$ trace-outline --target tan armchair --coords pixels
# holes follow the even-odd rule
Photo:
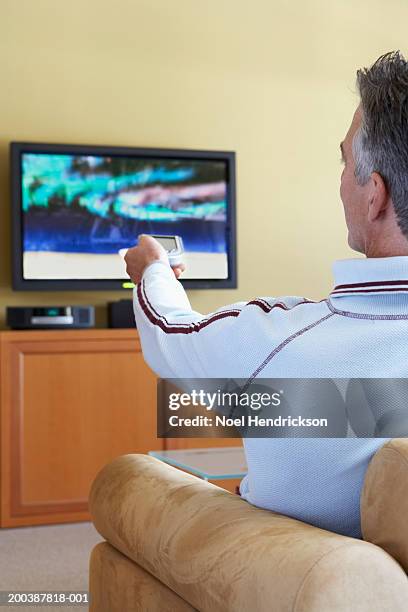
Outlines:
[[[195,610],[207,612],[408,612],[408,475],[408,439],[395,439],[378,451],[369,466],[361,501],[362,524],[365,541],[338,535],[281,515],[255,508],[237,496],[145,455],[127,455],[114,460],[99,473],[92,487],[90,505],[95,527],[106,540],[93,549],[90,565],[91,612],[185,612]]]

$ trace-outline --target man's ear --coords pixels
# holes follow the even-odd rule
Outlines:
[[[382,176],[376,172],[372,172],[370,179],[370,187],[368,207],[368,219],[371,223],[376,220],[385,213],[389,204],[389,193],[385,182]]]

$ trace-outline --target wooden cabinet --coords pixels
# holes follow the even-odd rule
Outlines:
[[[91,484],[98,471],[115,457],[129,453],[146,453],[150,450],[240,445],[240,440],[220,438],[196,438],[158,439],[156,411],[157,379],[144,362],[136,330],[100,330],[26,331],[0,331],[0,503],[0,527],[6,527],[89,520],[87,501]],[[235,482],[218,483],[230,489]]]
[[[1,527],[88,520],[87,500],[90,486],[97,472],[114,457],[128,453],[145,453],[150,450],[164,448],[164,441],[156,438],[156,378],[143,361],[138,335],[135,330],[66,330],[54,331],[0,332],[1,480]]]

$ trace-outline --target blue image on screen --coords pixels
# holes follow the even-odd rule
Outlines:
[[[84,156],[63,154],[23,153],[22,158],[22,191],[24,251],[111,254],[135,244],[140,233],[182,236],[186,252],[226,253],[227,201],[227,167],[224,161],[95,156]]]

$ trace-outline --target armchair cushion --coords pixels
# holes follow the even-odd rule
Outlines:
[[[408,599],[408,582],[405,573],[392,557],[375,545],[325,531],[293,519],[254,507],[235,495],[145,455],[127,455],[117,459],[103,469],[94,482],[90,497],[90,507],[95,526],[110,544],[159,580],[195,608],[207,612],[256,610],[261,612],[273,609],[282,612],[386,612],[405,612]]]
[[[392,440],[383,446],[375,455],[369,464],[361,497],[361,511],[362,531],[364,539],[373,543],[384,549],[400,563],[407,573],[408,571],[408,439],[403,438]]]

